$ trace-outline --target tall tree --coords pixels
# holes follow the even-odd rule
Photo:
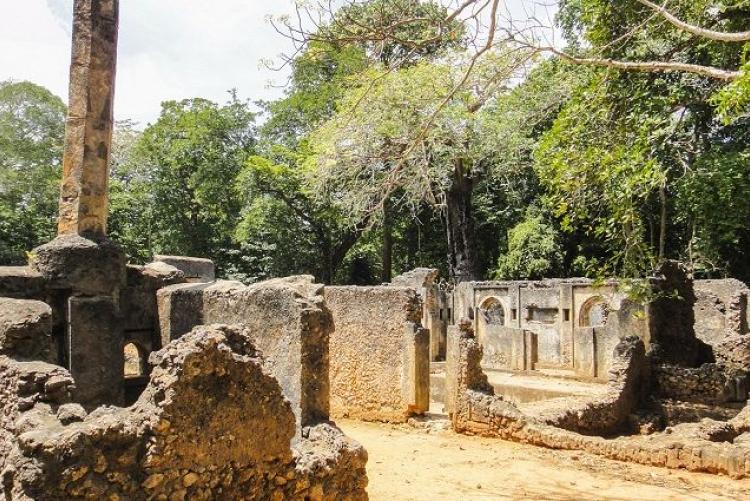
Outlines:
[[[0,264],[20,264],[26,261],[25,253],[52,238],[55,234],[66,108],[62,100],[44,88],[29,82],[7,82],[0,82]]]
[[[475,79],[467,80],[460,54],[453,60],[438,64],[425,62],[387,74],[372,83],[379,69],[374,68],[361,76],[360,85],[349,92],[341,102],[339,112],[313,135],[311,143],[317,151],[307,164],[322,193],[339,202],[344,212],[356,221],[375,215],[398,189],[403,194],[401,203],[414,207],[425,201],[443,209],[449,253],[449,270],[458,281],[479,278],[472,197],[477,183],[492,171],[494,155],[488,150],[479,115],[490,96],[474,90],[496,88],[508,81],[525,61],[523,53],[495,54],[491,70],[475,73]]]
[[[255,147],[254,115],[245,103],[233,95],[227,104],[220,105],[204,99],[163,102],[161,117],[153,124],[146,128],[138,139],[128,161],[116,172],[131,194],[136,194],[143,204],[136,208],[139,220],[137,226],[123,227],[125,231],[149,235],[150,252],[174,253],[214,258],[221,271],[231,263],[228,254],[234,247],[233,237],[241,212],[241,198],[235,187],[235,181]],[[139,234],[122,238],[138,241]]]

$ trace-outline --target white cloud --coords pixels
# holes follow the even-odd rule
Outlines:
[[[121,4],[120,37],[115,114],[118,119],[131,118],[144,124],[155,119],[164,100],[202,97],[221,102],[227,98],[226,90],[237,88],[241,97],[254,100],[274,98],[280,94],[280,90],[268,87],[269,80],[284,84],[286,76],[260,67],[260,60],[275,57],[289,47],[289,42],[275,32],[265,21],[267,14],[280,14],[290,10],[292,0],[280,2],[262,2],[255,0],[123,0]],[[70,27],[72,16],[72,0],[5,0],[0,3],[0,79],[29,80],[47,87],[62,97],[66,96],[70,53]]]

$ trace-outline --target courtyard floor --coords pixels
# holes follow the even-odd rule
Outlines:
[[[623,463],[576,451],[556,451],[494,439],[464,436],[429,425],[424,428],[415,428],[407,425],[397,426],[341,420],[337,422],[346,434],[362,443],[368,452],[369,495],[372,501],[421,500],[449,500],[453,501],[498,499],[503,500],[611,500],[667,501],[672,500],[750,500],[750,479],[734,480],[727,477]]]

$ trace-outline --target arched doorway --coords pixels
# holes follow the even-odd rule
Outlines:
[[[506,326],[506,314],[505,307],[501,300],[495,297],[491,297],[484,300],[480,306],[479,311],[481,320],[488,325]]]
[[[601,296],[595,296],[588,299],[582,306],[579,315],[579,327],[603,327],[606,323],[609,310],[607,301]]]
[[[128,343],[123,347],[124,357],[124,374],[125,378],[140,377],[146,375],[146,359],[145,352],[136,343]]]

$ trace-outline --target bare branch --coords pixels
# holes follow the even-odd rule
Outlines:
[[[705,38],[716,41],[727,42],[741,42],[750,41],[750,31],[740,32],[722,32],[699,27],[681,20],[666,10],[664,5],[660,6],[648,0],[636,0],[640,3],[659,13],[665,19],[678,28],[689,33]]]
[[[550,46],[536,48],[540,51],[552,53],[569,63],[599,67],[604,67],[613,68],[626,71],[645,72],[659,72],[663,73],[676,72],[686,72],[700,75],[725,81],[733,81],[742,75],[741,71],[728,70],[716,67],[669,61],[648,61],[644,62],[624,61],[606,58],[583,58],[573,56],[565,52]]]

